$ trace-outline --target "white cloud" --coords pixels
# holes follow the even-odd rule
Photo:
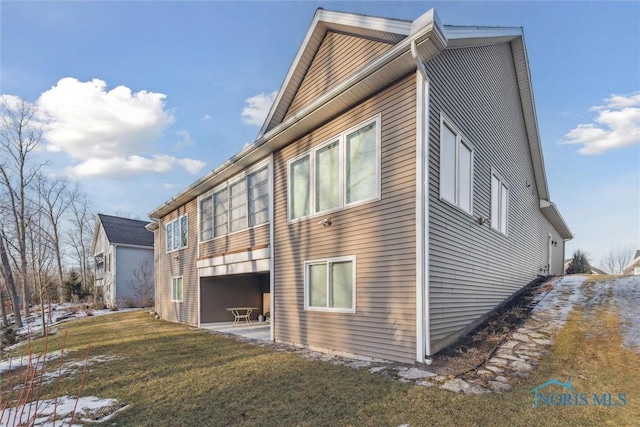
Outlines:
[[[208,114],[205,114],[202,118],[203,121],[209,121],[211,118],[212,117]]]
[[[189,131],[184,129],[180,129],[175,132],[175,133],[180,139],[176,144],[174,147],[175,151],[183,148],[191,147],[195,145],[195,141],[192,138]]]
[[[63,151],[77,159],[124,157],[148,151],[153,143],[174,120],[172,114],[164,109],[165,94],[142,91],[134,93],[126,86],[119,86],[109,91],[106,90],[106,82],[96,79],[86,82],[81,82],[74,78],[62,78],[53,88],[41,94],[37,102],[37,106],[44,124],[43,128],[44,136],[48,143],[48,149],[52,151]]]
[[[575,144],[582,145],[578,152],[585,155],[601,154],[613,149],[640,143],[640,92],[623,95],[613,95],[604,100],[604,105],[592,106],[590,110],[598,113],[590,124],[580,124],[565,135],[565,139],[561,144]]]
[[[77,164],[67,169],[68,173],[81,177],[116,176],[127,176],[154,173],[166,173],[175,168],[182,168],[189,174],[196,174],[205,166],[204,162],[189,158],[179,158],[164,154],[150,155],[156,150],[154,146],[167,128],[174,123],[174,116],[165,106],[166,94],[143,91],[135,92],[124,86],[119,86],[107,91],[107,83],[97,78],[87,82],[68,77],[62,79],[53,87],[41,95],[34,105],[37,109],[37,120],[43,130],[43,147],[50,152],[62,152],[77,160]],[[179,138],[175,149],[193,146],[194,142],[188,130],[181,129],[174,132]],[[18,97],[0,94],[0,101],[12,108],[23,101]]]
[[[150,158],[146,158],[138,155],[134,155],[126,158],[122,157],[115,157],[103,159],[99,158],[90,158],[79,164],[68,169],[68,172],[79,177],[95,177],[109,175],[113,176],[124,177],[149,173],[165,173],[177,166],[183,167],[188,173],[193,175],[197,173],[205,166],[204,162],[197,160],[188,158],[180,159],[167,155],[157,155]]]
[[[277,92],[272,92],[270,93],[263,93],[249,98],[245,100],[246,105],[243,109],[241,115],[243,123],[249,125],[262,126],[263,123],[275,99]]]

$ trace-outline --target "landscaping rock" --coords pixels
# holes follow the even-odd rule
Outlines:
[[[527,335],[519,333],[513,333],[512,336],[513,339],[524,342],[529,342],[529,338]]]
[[[515,370],[521,372],[527,372],[533,369],[532,365],[528,363],[523,361],[518,360],[511,363],[510,367]]]
[[[408,379],[418,379],[432,377],[436,377],[436,374],[428,371],[422,370],[415,368],[409,368],[411,369],[399,371],[398,374],[400,377]]]
[[[454,392],[458,393],[473,394],[483,394],[490,393],[490,391],[480,386],[474,384],[470,384],[467,382],[459,378],[455,378],[445,382],[440,388]]]
[[[493,391],[499,393],[510,391],[512,388],[512,386],[506,383],[497,381],[489,381],[489,388]]]

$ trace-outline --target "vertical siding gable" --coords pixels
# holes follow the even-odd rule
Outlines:
[[[547,237],[552,228],[539,210],[539,199],[535,189],[533,168],[517,85],[514,63],[509,44],[447,50],[427,64],[431,85],[429,181],[430,224],[429,233],[430,245],[429,264],[430,319],[432,350],[437,351],[450,343],[462,331],[539,274],[545,274],[541,270],[547,263]],[[439,199],[439,140],[440,112],[444,112],[461,130],[475,147],[474,158],[473,218],[449,206]],[[489,223],[481,226],[475,221],[478,217],[490,218],[491,213],[491,168],[495,169],[509,184],[508,237],[491,229]]]
[[[340,33],[329,31],[326,35],[303,79],[293,99],[283,120],[328,91],[342,81],[353,74],[376,57],[390,49],[393,45],[388,43]]]

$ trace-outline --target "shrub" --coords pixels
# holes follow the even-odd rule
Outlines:
[[[566,271],[566,274],[591,274],[591,267],[588,261],[587,257],[585,253],[578,249],[574,253],[569,266]]]

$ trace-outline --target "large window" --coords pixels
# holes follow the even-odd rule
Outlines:
[[[169,252],[187,247],[188,243],[188,222],[187,215],[184,215],[166,225],[166,241],[167,245],[166,250]]]
[[[494,172],[492,172],[491,177],[491,227],[496,230],[497,230],[506,235],[507,233],[508,195],[509,191],[507,186],[501,178],[501,177]]]
[[[312,310],[318,310],[342,312],[355,312],[355,257],[351,256],[322,260],[310,261],[305,263],[305,309]]]
[[[172,302],[183,302],[183,276],[173,277],[171,280],[171,288]]]
[[[269,202],[269,179],[268,164],[232,179],[216,189],[213,193],[201,198],[199,202],[200,226],[200,241],[204,241],[221,236],[267,222],[269,218],[268,206]]]
[[[440,153],[440,197],[444,200],[458,207],[468,213],[472,213],[473,165],[473,150],[471,146],[461,135],[454,126],[441,116]]]
[[[289,220],[295,220],[378,199],[380,192],[380,116],[345,132],[289,162]]]

